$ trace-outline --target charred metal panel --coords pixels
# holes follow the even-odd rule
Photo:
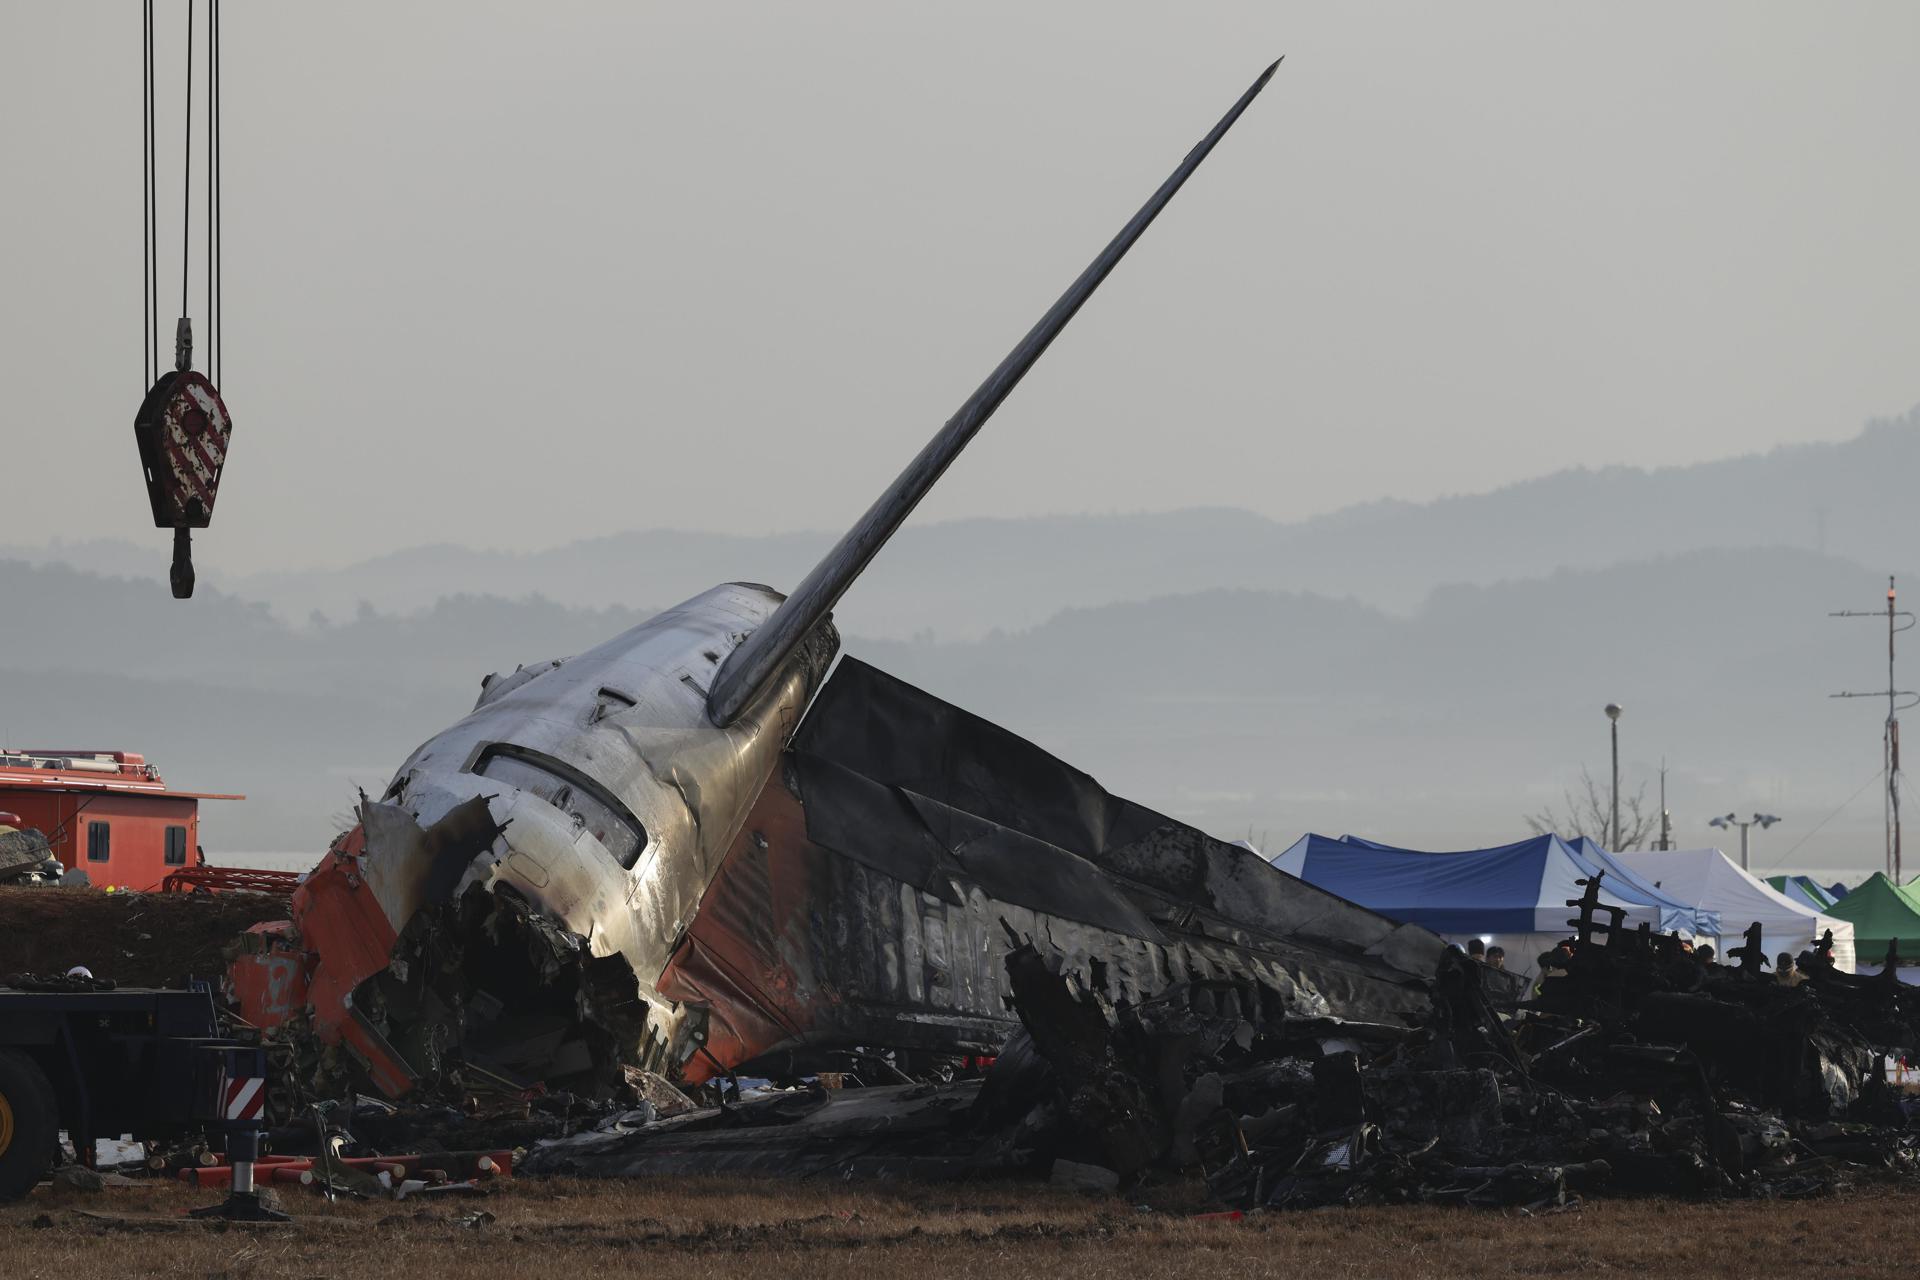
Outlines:
[[[794,742],[806,774],[823,761],[883,788],[972,815],[973,819],[1036,839],[1078,856],[1152,899],[1219,915],[1230,922],[1360,955],[1388,942],[1400,924],[1285,874],[1248,852],[1104,790],[1094,779],[998,725],[943,702],[854,658],[846,658],[824,688]],[[1430,975],[1445,944],[1422,929],[1415,936],[1431,940],[1420,956],[1404,956],[1399,965]],[[869,822],[858,845],[883,839]],[[1052,904],[1033,900],[1030,887],[1017,900],[1052,910]]]
[[[657,986],[662,997],[710,1007],[708,1055],[687,1068],[691,1077],[783,1057],[797,1068],[853,1046],[961,1053],[996,1049],[1015,1027],[1003,958],[1024,937],[1066,968],[1093,975],[1109,998],[1137,1002],[1180,982],[1226,980],[1254,984],[1300,1014],[1410,1022],[1430,1010],[1429,982],[1445,949],[1438,936],[1385,919],[1284,875],[1254,856],[1117,797],[1033,745],[858,662],[843,661],[803,724],[784,768],[761,794]]]
[[[1433,973],[1445,944],[1436,935],[1407,927],[1283,873],[1249,852],[1105,791],[1094,779],[1003,728],[942,701],[850,657],[836,669],[794,741],[804,798],[811,800],[848,773],[903,796],[923,819],[917,824],[883,824],[884,806],[867,805],[860,826],[843,834],[842,852],[877,861],[876,849],[904,846],[917,826],[942,844],[945,831],[966,832],[973,842],[986,825],[1043,842],[1094,867],[1086,882],[1104,881],[1139,905],[1156,922],[1235,941],[1243,930],[1381,964],[1375,967],[1423,978]],[[1007,892],[1011,901],[1071,917],[1087,907],[1067,907],[1029,878]],[[970,816],[965,826],[924,819],[937,805]],[[827,815],[812,807],[809,829],[825,840]]]
[[[1120,886],[1103,876],[1097,867],[1075,853],[903,788],[900,792],[919,821],[971,881],[996,899],[1027,904],[1059,917],[1129,935],[1163,941],[1161,933]]]
[[[798,754],[831,762],[889,788],[905,788],[1065,849],[1101,851],[1141,839],[1168,820],[1105,792],[1093,778],[1022,738],[850,657],[843,660],[821,692],[793,744]]]

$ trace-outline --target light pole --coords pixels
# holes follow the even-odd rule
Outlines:
[[[1749,870],[1749,830],[1754,825],[1760,825],[1763,830],[1782,820],[1775,815],[1755,813],[1750,820],[1740,821],[1735,813],[1709,819],[1709,825],[1716,828],[1738,827],[1741,831],[1740,864],[1742,870]]]
[[[1620,786],[1618,731],[1618,721],[1623,709],[1619,704],[1609,702],[1604,710],[1610,722],[1612,765],[1611,810],[1611,829],[1609,848],[1618,853],[1620,846],[1619,790]]]
[[[1660,772],[1660,833],[1659,850],[1669,851],[1673,848],[1671,834],[1671,814],[1667,806],[1666,793],[1666,783],[1667,767],[1663,757]]]

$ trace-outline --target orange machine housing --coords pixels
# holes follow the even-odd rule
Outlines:
[[[45,833],[55,856],[66,868],[84,868],[94,886],[156,892],[169,872],[201,864],[197,806],[202,799],[241,800],[241,795],[174,791],[167,788],[156,768],[135,752],[26,750],[0,752],[0,809],[19,815],[22,825]]]
[[[229,966],[228,989],[243,1018],[256,1028],[273,1029],[304,1016],[325,1046],[344,1045],[382,1092],[396,1100],[411,1091],[417,1082],[408,1065],[352,1004],[351,994],[363,980],[387,968],[397,936],[359,868],[366,847],[364,829],[358,824],[335,840],[324,859],[291,894],[291,919],[258,923],[242,937],[242,951]]]

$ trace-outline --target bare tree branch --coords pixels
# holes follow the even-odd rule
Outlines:
[[[1535,834],[1556,834],[1569,840],[1584,836],[1610,849],[1611,809],[1608,794],[1582,766],[1580,791],[1569,790],[1563,793],[1563,804],[1558,808],[1550,805],[1535,814],[1524,815],[1524,821]],[[1644,781],[1636,792],[1621,794],[1620,849],[1640,848],[1650,836],[1657,834],[1659,819],[1657,809],[1646,802]]]

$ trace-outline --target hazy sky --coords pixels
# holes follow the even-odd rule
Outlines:
[[[1920,5],[990,5],[355,4],[226,6],[226,393],[238,424],[233,459],[201,562],[236,570],[348,560],[421,540],[532,547],[633,527],[839,528],[851,520],[1274,55],[1288,58],[1269,90],[947,478],[921,517],[1233,505],[1299,516],[1366,499],[1477,490],[1571,464],[1676,463],[1850,433],[1919,399]],[[7,192],[0,262],[0,363],[8,388],[3,541],[105,535],[152,539],[129,426],[139,397],[139,6],[6,2],[0,12],[0,161]],[[170,334],[179,274],[179,0],[162,0],[162,315]]]

